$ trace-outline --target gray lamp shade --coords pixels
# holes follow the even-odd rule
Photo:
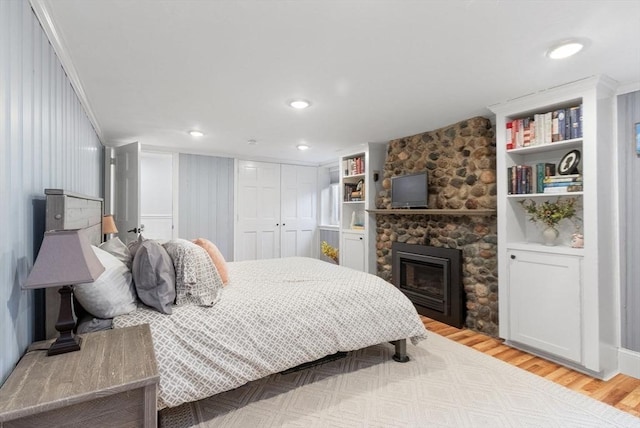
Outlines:
[[[62,230],[45,232],[43,242],[33,267],[22,289],[31,289],[71,285],[95,281],[105,269],[96,256],[83,229],[75,230]]]

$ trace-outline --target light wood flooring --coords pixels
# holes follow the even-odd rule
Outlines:
[[[501,339],[494,338],[477,332],[465,329],[459,329],[422,316],[423,322],[427,330],[487,354],[583,394],[636,416],[640,418],[640,379],[620,374],[607,381],[599,380],[557,364],[505,345]]]

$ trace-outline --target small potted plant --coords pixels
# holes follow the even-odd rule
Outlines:
[[[569,198],[565,199],[559,198],[554,202],[546,201],[539,203],[531,199],[526,199],[519,202],[530,217],[530,221],[544,224],[546,227],[543,233],[543,237],[545,245],[555,245],[555,241],[559,234],[556,227],[561,220],[566,219],[573,220],[576,216],[576,208],[577,198]]]

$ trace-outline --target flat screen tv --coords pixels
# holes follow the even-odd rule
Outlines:
[[[391,208],[427,208],[428,204],[428,176],[426,170],[425,172],[393,177],[391,179]]]

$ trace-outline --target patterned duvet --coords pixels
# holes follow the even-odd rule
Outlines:
[[[159,409],[197,400],[238,387],[250,381],[341,351],[350,351],[393,340],[408,338],[415,344],[426,337],[426,331],[410,301],[395,287],[375,276],[338,266],[315,259],[297,257],[228,263],[230,282],[223,290],[220,300],[212,307],[188,305],[174,307],[172,316],[142,307],[130,314],[116,317],[113,324],[115,329],[145,323],[150,324],[160,375]]]

